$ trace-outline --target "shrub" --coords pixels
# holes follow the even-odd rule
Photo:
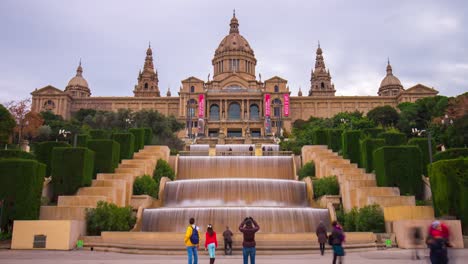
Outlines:
[[[452,148],[445,151],[436,153],[433,158],[433,162],[440,161],[438,160],[455,159],[461,157],[468,157],[468,148]]]
[[[81,134],[77,135],[77,145],[75,146],[80,147],[87,147],[87,145],[88,141],[92,138],[87,134]]]
[[[11,158],[22,159],[27,159],[36,160],[36,158],[34,154],[30,153],[20,150],[0,150],[0,159],[7,159]]]
[[[385,140],[385,144],[388,146],[394,146],[405,145],[406,143],[406,135],[402,133],[396,132],[383,132],[385,133],[380,133],[378,136],[378,138],[382,138]]]
[[[314,197],[316,198],[320,197],[324,195],[338,195],[339,193],[339,184],[337,179],[336,176],[330,176],[328,177],[324,177],[313,181],[313,187]]]
[[[360,208],[355,222],[356,226],[356,231],[360,232],[364,232],[385,233],[385,226],[384,215],[382,210],[379,205],[368,205]]]
[[[359,164],[360,162],[360,145],[361,131],[357,130],[350,130],[348,131],[344,131],[342,135],[342,140],[343,152],[344,158],[348,159],[353,163]]]
[[[167,177],[171,179],[172,180],[174,180],[175,176],[174,172],[170,166],[165,160],[161,159],[160,158],[157,162],[157,163],[153,176],[154,180],[159,183],[160,179],[163,177]]]
[[[458,158],[460,159],[442,160],[438,161],[432,164],[428,167],[430,181],[434,208],[436,216],[451,215],[461,219],[463,228],[465,234],[468,233],[468,158]]]
[[[343,227],[345,231],[349,231],[352,232],[356,231],[357,219],[359,212],[357,208],[355,207],[349,212],[344,214],[344,220]]]
[[[129,132],[133,134],[135,137],[134,152],[138,152],[139,150],[144,148],[145,140],[145,131],[144,129],[136,128],[131,128],[133,129],[129,129]]]
[[[120,145],[116,142],[112,140],[104,139],[99,140],[88,140],[88,148],[95,152],[94,161],[94,174],[93,179],[99,173],[113,173],[115,169],[119,164],[120,150]]]
[[[382,128],[365,128],[367,129],[363,129],[363,131],[364,135],[365,135],[372,138],[377,138],[379,134],[383,133],[385,130]]]
[[[119,160],[126,159],[133,159],[134,149],[135,136],[131,133],[115,133],[112,135],[112,139],[120,144],[120,156]]]
[[[416,195],[417,200],[423,197],[422,163],[421,150],[415,146],[385,146],[374,151],[373,160],[376,176],[378,186],[399,187],[402,194],[405,195],[407,194]]]
[[[88,131],[91,138],[92,139],[109,139],[109,133],[107,131],[99,129],[92,129]]]
[[[429,150],[428,139],[426,138],[413,138],[408,141],[408,145],[414,145],[418,146],[421,151],[422,157],[422,167],[423,173],[424,175],[428,175],[427,171],[427,167],[430,162],[429,154]],[[435,152],[435,141],[431,139],[431,146],[432,154],[436,153]]]
[[[159,189],[158,188],[158,184],[151,176],[147,175],[142,175],[144,176],[137,177],[134,182],[133,187],[133,194],[136,195],[149,195],[153,197],[158,198],[158,193]]]
[[[299,180],[305,179],[304,178],[309,176],[314,177],[315,175],[315,165],[313,161],[309,161],[311,162],[308,162],[302,166],[297,173],[298,175]]]
[[[313,131],[313,144],[316,145],[327,145],[327,131],[323,129],[316,129],[314,130]]]
[[[38,161],[46,165],[46,176],[50,176],[51,174],[51,164],[52,150],[56,147],[70,147],[72,146],[65,142],[47,141],[46,142],[42,142],[37,144],[36,146],[35,153],[36,156]]]
[[[342,136],[343,130],[341,129],[330,129],[328,130],[327,131],[327,142],[328,148],[333,150],[333,152],[339,152],[342,148]]]
[[[281,152],[282,151],[291,151],[296,155],[300,155],[301,153],[301,148],[297,143],[295,140],[289,140],[287,141],[282,141],[279,143]],[[171,155],[176,155],[177,153],[172,154],[173,149],[171,149]],[[174,151],[178,151],[176,150],[174,150]]]
[[[4,225],[0,228],[4,229],[11,220],[34,220],[38,218],[41,199],[42,188],[45,175],[45,165],[34,160],[20,159],[0,159],[0,200],[4,200],[4,205],[2,212],[2,218],[0,222]]]
[[[119,207],[115,204],[109,203],[103,201],[99,201],[96,209],[87,209],[86,216],[87,227],[87,231],[88,235],[100,235],[104,231],[130,231],[134,226],[136,222],[136,217],[133,215],[131,206],[123,207]]]
[[[144,145],[151,145],[153,136],[153,133],[151,128],[143,128],[144,130]]]
[[[73,195],[80,187],[89,186],[91,185],[94,171],[94,152],[86,148],[70,148],[56,147],[52,153],[52,184],[55,198],[61,195]]]
[[[386,144],[385,143],[384,139],[383,139],[366,138],[360,142],[361,158],[361,163],[362,167],[366,169],[366,172],[371,172],[374,170],[373,157],[373,152],[377,149],[384,146]]]

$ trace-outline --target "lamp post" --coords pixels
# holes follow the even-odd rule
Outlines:
[[[350,124],[350,128],[352,131],[352,122],[350,120],[343,118],[340,119],[341,123],[343,123],[345,126],[346,128],[348,123]]]
[[[432,156],[432,144],[431,135],[430,131],[424,130],[420,130],[417,128],[412,128],[412,134],[416,136],[421,137],[425,132],[427,135],[428,142],[429,160],[429,164],[432,164],[433,159]]]

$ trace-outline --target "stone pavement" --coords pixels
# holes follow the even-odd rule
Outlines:
[[[186,256],[178,255],[138,255],[115,253],[76,250],[72,251],[38,251],[0,250],[0,264],[22,264],[26,263],[43,264],[113,264],[187,264]],[[359,264],[408,263],[415,264],[429,263],[427,250],[421,250],[422,255],[426,255],[420,260],[411,260],[412,251],[408,250],[392,249],[390,250],[381,250],[361,252],[351,252],[346,255],[344,263],[349,264]],[[256,264],[300,264],[331,263],[332,255],[328,251],[324,257],[318,254],[296,255],[259,255],[256,259]],[[450,251],[451,258],[449,264],[458,263],[467,263],[468,255],[468,249],[460,249]],[[215,264],[242,264],[242,256],[238,255],[228,256],[219,255],[216,260]],[[205,254],[198,259],[200,264],[210,263],[208,257]]]

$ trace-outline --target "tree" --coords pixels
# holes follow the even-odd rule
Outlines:
[[[384,105],[386,106],[380,106],[373,109],[368,112],[367,115],[368,118],[373,121],[377,124],[380,124],[385,127],[389,126],[393,126],[396,125],[399,119],[399,115],[397,111],[392,107],[388,105]]]
[[[15,120],[11,114],[4,106],[0,104],[0,144],[4,144],[8,143],[10,135],[13,133],[13,129],[15,128],[16,124]]]
[[[32,99],[29,98],[18,101],[11,101],[6,104],[8,110],[9,110],[16,122],[16,127],[18,134],[18,143],[22,140],[23,134],[23,130],[26,125],[28,125],[28,122],[26,120],[26,115],[29,113],[31,105],[31,100]]]

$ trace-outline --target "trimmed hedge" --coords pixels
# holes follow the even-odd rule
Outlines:
[[[374,151],[373,160],[376,176],[378,186],[399,187],[401,195],[415,195],[417,200],[423,198],[422,162],[422,155],[420,149],[416,146],[385,146]]]
[[[115,141],[107,139],[102,139],[98,140],[88,140],[88,148],[95,152],[94,161],[94,173],[93,178],[95,178],[98,173],[113,173],[115,169],[119,164],[120,152],[120,145]]]
[[[54,194],[54,200],[61,195],[73,195],[80,187],[91,186],[94,169],[94,152],[86,148],[68,148],[58,147],[53,149],[52,156],[52,183]]]
[[[341,129],[328,129],[327,132],[327,142],[328,148],[333,150],[333,152],[339,152],[342,148],[342,136],[343,130]]]
[[[328,142],[327,137],[327,131],[323,129],[316,129],[312,131],[313,135],[313,144],[316,145],[327,145]]]
[[[38,143],[35,150],[35,154],[38,161],[45,164],[46,166],[46,176],[50,176],[51,174],[51,166],[52,150],[56,147],[72,147],[71,145],[65,142],[48,141],[44,142]]]
[[[45,175],[46,167],[45,165],[34,160],[24,159],[0,159],[0,200],[5,200],[5,204],[1,222],[4,226],[0,228],[4,229],[11,220],[34,220],[38,219],[41,200],[42,187]]]
[[[0,150],[0,159],[9,159],[13,158],[22,159],[27,159],[36,160],[36,158],[34,154],[30,153],[20,150]]]
[[[313,177],[315,176],[315,165],[313,161],[310,161],[303,165],[299,170],[297,174],[298,174],[298,179],[301,180],[308,176]]]
[[[348,130],[343,132],[342,137],[343,154],[344,158],[348,159],[353,163],[359,164],[359,167],[361,167],[360,162],[360,139],[363,133],[359,130]]]
[[[96,208],[91,209],[87,209],[86,214],[86,219],[87,233],[94,236],[99,235],[104,231],[130,231],[134,226],[136,222],[136,218],[133,214],[131,206],[123,207],[119,207],[115,204],[109,203],[103,201],[99,201]]]
[[[384,215],[382,210],[379,205],[373,205],[368,205],[361,208],[360,209],[354,208],[348,213],[344,213],[344,227],[345,231],[352,232],[356,231],[359,232],[364,232],[385,233],[385,226]]]
[[[365,128],[367,129],[363,129],[363,133],[367,136],[373,138],[378,138],[378,135],[384,132],[385,130],[382,128]]]
[[[408,145],[414,145],[418,146],[421,151],[423,166],[422,164],[423,174],[427,176],[428,174],[427,167],[430,162],[429,151],[428,139],[426,138],[412,138],[408,141]],[[432,154],[436,153],[435,152],[436,146],[435,147],[435,142],[432,138],[431,142],[431,146]]]
[[[87,142],[92,138],[87,134],[80,134],[78,135],[77,136],[77,147],[87,147]]]
[[[143,128],[144,130],[144,145],[151,145],[152,141],[153,133],[151,128]]]
[[[360,141],[361,161],[361,166],[367,170],[365,171],[369,173],[374,170],[373,157],[373,152],[377,149],[381,147],[385,146],[385,140],[383,139],[367,138],[365,139]]]
[[[377,138],[381,138],[385,139],[385,142],[387,146],[396,146],[405,145],[407,142],[406,135],[402,133],[392,132],[383,132],[385,133],[380,133]]]
[[[131,128],[133,129],[129,129],[129,132],[133,134],[135,137],[134,152],[138,152],[139,150],[144,148],[145,140],[145,130],[140,128]]]
[[[461,219],[464,233],[468,234],[468,158],[460,158],[458,159],[444,160],[438,161],[429,166],[428,168],[433,200],[433,204],[436,216],[451,215]]]
[[[89,131],[89,136],[90,134],[91,139],[109,139],[109,133],[105,130],[97,129],[93,129]]]
[[[175,177],[175,174],[171,167],[170,166],[166,161],[162,159],[158,159],[156,167],[153,174],[153,178],[159,183],[160,179],[163,177],[167,177],[174,181]]]
[[[135,136],[131,133],[115,133],[112,135],[112,139],[120,144],[120,153],[119,160],[126,159],[131,159],[133,158],[134,150]]]
[[[440,160],[453,159],[461,157],[468,157],[468,148],[452,148],[445,151],[436,153],[433,158],[433,162],[439,161]]]
[[[319,179],[313,180],[312,187],[313,185],[314,198],[318,198],[324,195],[338,195],[339,193],[339,184],[337,179],[336,176],[331,176],[327,177],[324,177]]]

